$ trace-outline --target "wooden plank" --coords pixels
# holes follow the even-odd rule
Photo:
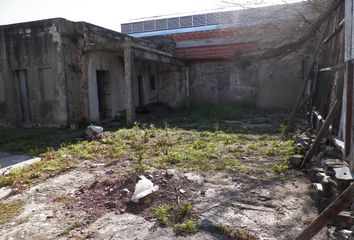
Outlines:
[[[347,62],[346,73],[347,71],[346,82],[346,111],[345,137],[345,141],[344,154],[346,158],[349,157],[350,152],[352,143],[352,122],[353,96],[353,63],[351,62]]]
[[[343,63],[333,66],[319,69],[319,72],[323,72],[334,71],[332,72],[337,71],[343,69],[346,65],[346,63]]]
[[[318,149],[320,145],[321,141],[321,140],[325,135],[329,127],[332,123],[336,116],[339,110],[340,104],[341,103],[337,100],[336,100],[329,113],[324,123],[318,133],[315,140],[311,146],[308,152],[301,165],[301,169],[305,167],[307,163],[312,157]]]
[[[309,71],[306,74],[304,78],[305,79],[305,83],[303,87],[303,89],[296,102],[290,114],[289,115],[288,122],[287,126],[285,130],[285,135],[287,135],[292,129],[295,118],[301,101],[304,93],[305,93],[310,76],[313,68],[315,64],[316,60],[321,48],[325,34],[328,30],[330,21],[330,18],[327,18],[326,26],[321,35],[316,45],[314,54],[311,60]]]
[[[344,23],[345,20],[343,19],[335,29],[323,42],[323,44],[326,44],[328,42],[335,36],[343,29]]]
[[[323,211],[317,218],[298,235],[295,239],[296,240],[309,240],[317,234],[329,221],[334,220],[336,216],[338,216],[340,212],[350,205],[354,197],[354,184],[352,183],[342,194]]]

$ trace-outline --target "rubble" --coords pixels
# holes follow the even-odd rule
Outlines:
[[[289,160],[290,166],[293,168],[299,168],[301,164],[304,159],[304,156],[302,155],[294,155],[290,157]]]
[[[317,153],[313,155],[305,170],[313,184],[314,191],[312,196],[320,213],[335,200],[345,190],[346,190],[353,181],[353,176],[348,166],[348,163],[343,160],[343,156],[342,149],[336,144],[329,141],[330,137],[323,138]],[[330,228],[329,233],[330,239],[354,239],[353,233],[351,229],[354,225],[354,218],[353,209],[347,208],[340,213],[337,218],[332,220],[331,224],[335,228]],[[313,135],[313,130],[310,128],[302,132],[297,131],[293,138],[297,145],[301,154],[306,154],[315,139],[315,135]],[[289,160],[289,162],[294,169],[304,157],[301,155],[294,155]],[[319,121],[317,125],[322,125]],[[351,205],[354,206],[354,201]]]

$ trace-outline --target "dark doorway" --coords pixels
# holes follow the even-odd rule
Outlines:
[[[27,77],[27,71],[25,70],[14,70],[14,75],[19,87],[19,95],[21,108],[22,120],[23,124],[30,124],[31,122],[31,114],[29,96],[28,86]]]
[[[143,106],[144,104],[144,83],[142,75],[138,75],[138,85],[139,101],[139,106]]]
[[[109,72],[107,71],[98,71],[96,72],[97,76],[97,92],[98,96],[99,114],[101,120],[106,119],[111,117],[111,92],[109,76]]]

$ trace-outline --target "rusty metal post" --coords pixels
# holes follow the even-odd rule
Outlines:
[[[128,125],[130,125],[134,123],[135,119],[135,115],[134,94],[133,84],[134,80],[134,49],[128,46],[124,48],[124,56],[125,76],[125,86],[126,106],[126,120]]]

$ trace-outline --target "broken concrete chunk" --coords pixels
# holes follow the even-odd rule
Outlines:
[[[94,125],[90,124],[92,125],[90,125],[86,128],[85,133],[89,136],[94,136],[103,132],[103,127]]]
[[[315,187],[316,192],[323,192],[323,187],[321,183],[313,183],[314,189]]]
[[[203,177],[201,175],[193,173],[186,173],[184,174],[187,179],[191,181],[194,181],[198,183],[203,183]]]
[[[168,169],[166,172],[166,173],[168,176],[172,176],[176,175],[177,171],[174,169]]]
[[[343,167],[339,168],[333,168],[333,169],[335,173],[335,178],[339,180],[347,180],[351,181],[353,180],[353,176],[349,168],[347,167]]]
[[[334,177],[335,173],[333,169],[336,168],[348,167],[348,164],[345,162],[339,159],[326,159],[322,161],[322,164],[325,170],[326,175],[328,175]]]
[[[302,155],[292,155],[289,159],[290,166],[294,168],[299,168],[304,158],[304,156]]]
[[[140,176],[140,179],[137,184],[136,184],[134,193],[131,199],[132,202],[138,203],[140,199],[154,192],[158,191],[158,189],[159,187],[155,185],[148,179],[144,176]]]

